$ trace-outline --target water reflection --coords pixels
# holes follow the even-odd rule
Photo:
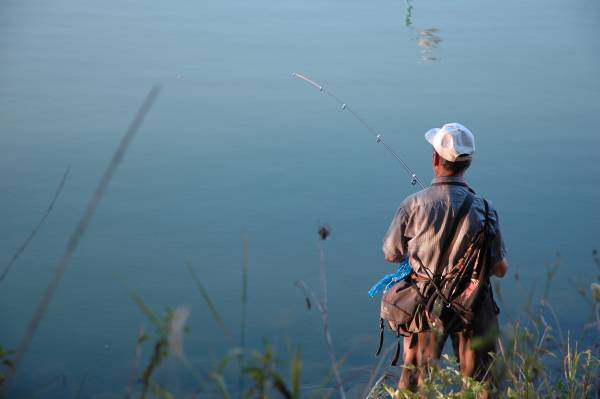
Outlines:
[[[410,0],[406,0],[406,9],[405,22],[405,26],[410,28],[412,25],[412,8],[413,10],[412,1]]]
[[[421,29],[413,26],[412,17],[413,7],[412,0],[406,0],[405,26],[417,34],[415,39],[417,44],[421,49],[421,57],[422,61],[427,62],[437,61],[442,60],[438,53],[439,53],[439,46],[442,41],[442,39],[437,28]]]
[[[437,61],[441,59],[441,57],[437,56],[437,51],[439,44],[442,40],[438,33],[438,29],[434,28],[430,28],[419,32],[419,36],[417,42],[418,46],[421,47],[421,55],[423,61]]]

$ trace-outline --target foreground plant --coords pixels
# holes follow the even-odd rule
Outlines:
[[[132,300],[136,303],[154,329],[154,333],[150,335],[146,334],[141,330],[137,340],[136,349],[136,358],[134,361],[134,373],[137,368],[137,363],[139,355],[139,348],[147,341],[152,342],[152,351],[148,361],[142,372],[138,382],[143,386],[140,395],[140,399],[145,399],[149,392],[162,399],[169,399],[174,397],[172,394],[155,381],[153,377],[159,367],[170,355],[174,355],[179,359],[185,362],[183,347],[183,336],[187,330],[186,323],[190,313],[186,306],[180,306],[173,310],[168,307],[160,319],[145,302],[138,296],[134,293],[131,293]],[[130,396],[132,386],[129,387],[126,397]]]
[[[12,357],[14,353],[14,350],[5,349],[0,344],[0,386],[2,386],[6,378],[5,373],[6,369],[10,372],[14,372],[15,368],[14,361],[13,363]]]
[[[476,398],[484,395],[487,389],[486,384],[477,381],[471,378],[463,378],[456,364],[456,359],[448,355],[444,354],[441,360],[428,366],[424,374],[427,377],[419,384],[419,388],[417,392],[412,392],[406,389],[399,390],[394,386],[383,384],[377,389],[372,392],[369,397],[373,398],[386,396],[394,398],[410,399],[435,398]]]
[[[321,295],[319,299],[303,280],[297,281],[296,286],[302,289],[304,294],[307,307],[309,311],[312,307],[311,303],[314,303],[321,316],[322,324],[331,366],[331,370],[335,379],[341,399],[346,399],[346,394],[341,374],[339,369],[340,365],[335,353],[333,342],[329,325],[328,298],[327,279],[327,275],[325,263],[325,254],[322,242],[328,239],[331,233],[331,228],[327,225],[321,225],[317,232],[320,239],[319,245],[320,263],[320,273]]]
[[[251,384],[242,391],[238,392],[238,398],[259,398],[264,399],[275,396],[290,399],[300,399],[301,363],[301,358],[299,349],[291,352],[289,360],[289,376],[287,380],[280,369],[286,362],[279,359],[273,346],[265,338],[262,350],[256,350],[236,348],[229,351],[224,357],[214,364],[213,368],[208,375],[208,379],[213,385],[218,395],[223,398],[228,399],[233,396],[230,390],[231,385],[227,378],[229,368],[235,367],[235,363],[239,361],[241,352],[244,352],[242,368],[242,374],[250,380]]]
[[[396,389],[393,379],[379,381],[371,390],[367,398],[373,399],[386,397],[408,399],[476,398],[485,397],[498,397],[514,399],[543,398],[563,398],[574,399],[599,397],[598,376],[600,361],[589,349],[582,351],[578,350],[577,345],[569,346],[564,358],[560,359],[562,366],[558,371],[547,364],[542,366],[538,357],[539,349],[517,344],[522,352],[505,362],[498,361],[490,373],[505,373],[506,378],[495,388],[470,378],[462,378],[454,358],[444,355],[442,360],[431,365],[423,373],[426,377],[420,383],[417,392]]]

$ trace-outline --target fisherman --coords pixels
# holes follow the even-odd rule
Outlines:
[[[495,353],[498,333],[497,307],[493,299],[489,276],[504,277],[508,268],[505,247],[501,235],[497,212],[468,186],[463,176],[471,164],[475,148],[473,135],[463,124],[449,123],[440,128],[432,129],[425,134],[425,139],[433,146],[432,167],[435,176],[431,186],[406,198],[396,212],[383,242],[383,250],[386,261],[396,263],[407,260],[413,270],[411,277],[421,289],[436,276],[460,260],[476,234],[488,223],[493,233],[487,243],[489,269],[482,289],[474,306],[472,322],[466,323],[449,309],[444,310],[442,317],[435,319],[426,311],[417,312],[409,323],[398,327],[398,335],[403,334],[403,359],[404,367],[397,386],[401,389],[415,389],[417,383],[424,379],[423,371],[431,361],[439,358],[446,340],[450,336],[462,375],[492,384],[489,368],[492,360],[490,353]],[[470,197],[470,207],[463,212],[462,220],[456,220],[464,205],[466,197]],[[486,208],[488,217],[486,222]]]

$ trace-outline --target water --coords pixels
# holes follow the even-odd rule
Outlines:
[[[206,367],[209,357],[221,355],[227,345],[184,267],[190,260],[231,328],[238,330],[243,234],[249,238],[248,343],[258,346],[263,335],[282,346],[286,339],[302,345],[307,382],[326,368],[319,316],[306,310],[300,291],[292,285],[299,278],[318,288],[317,223],[328,222],[334,230],[326,245],[332,330],[339,355],[351,351],[348,368],[369,365],[376,347],[378,304],[365,294],[373,282],[395,268],[382,260],[380,242],[398,202],[413,191],[403,170],[358,124],[315,90],[291,78],[291,72],[305,73],[331,89],[367,119],[426,182],[431,178],[430,150],[422,135],[428,129],[454,120],[466,124],[477,137],[477,157],[466,178],[499,209],[512,269],[502,286],[507,300],[502,317],[516,316],[525,296],[513,282],[517,269],[524,287],[541,286],[546,264],[560,251],[562,265],[551,297],[564,326],[579,325],[588,312],[574,291],[573,284],[588,286],[595,273],[590,250],[599,244],[598,184],[600,87],[598,42],[600,6],[592,0],[533,2],[424,1],[371,3],[363,1],[185,1],[174,4],[105,1],[101,4],[67,1],[4,2],[0,16],[0,182],[0,249],[6,263],[42,215],[67,164],[73,169],[53,213],[0,289],[0,341],[4,347],[15,347],[84,207],[121,136],[150,86],[159,81],[164,90],[108,190],[29,350],[13,388],[15,395],[61,396],[62,375],[71,394],[87,374],[83,393],[122,393],[128,379],[135,338],[143,317],[129,298],[124,285],[133,289],[156,309],[187,303],[192,312],[186,345],[188,356]]]

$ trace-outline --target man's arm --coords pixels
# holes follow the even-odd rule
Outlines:
[[[508,270],[508,263],[506,258],[502,258],[502,259],[498,261],[493,265],[492,270],[492,275],[497,277],[502,278],[504,277]]]
[[[492,275],[500,278],[504,277],[508,270],[507,253],[501,231],[499,219],[497,211],[492,206],[492,224],[494,231],[494,236],[490,244],[490,248],[492,261],[491,263],[492,267],[490,273]]]
[[[383,251],[385,260],[392,263],[397,263],[405,256],[407,243],[404,236],[404,232],[406,225],[407,214],[401,205],[396,212],[383,241]]]
[[[384,257],[387,262],[394,263],[399,263],[403,258],[404,257],[397,254],[390,254],[384,253]]]

